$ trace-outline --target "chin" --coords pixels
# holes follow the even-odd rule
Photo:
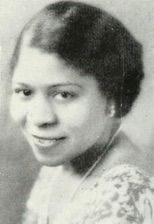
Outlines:
[[[38,159],[37,157],[37,160],[40,164],[45,166],[54,167],[62,165],[64,163],[57,161],[50,161],[42,159]]]
[[[36,155],[34,152],[34,155],[36,159],[41,165],[53,167],[59,166],[64,164],[64,161],[62,159],[58,158],[47,158],[43,156],[39,155]]]

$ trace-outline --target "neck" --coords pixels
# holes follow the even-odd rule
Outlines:
[[[111,130],[111,131],[109,134],[108,140],[103,144],[104,143],[99,144],[97,143],[93,145],[93,146],[86,150],[86,152],[80,155],[72,160],[68,163],[64,165],[65,169],[71,171],[72,171],[78,175],[83,176],[86,174],[93,165],[100,157],[102,161],[103,160],[108,152],[109,152],[114,145],[116,141],[118,133],[119,133],[119,123],[116,123]]]
[[[101,155],[102,153],[103,147],[99,146],[94,146],[89,149],[83,154],[82,154],[76,158],[71,161],[70,160],[70,165],[74,172],[80,175],[84,175],[90,168]]]

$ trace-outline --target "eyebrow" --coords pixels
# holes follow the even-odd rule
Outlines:
[[[62,83],[64,82],[60,83],[56,83],[51,85],[47,85],[47,88],[55,88],[65,86],[76,86],[80,88],[82,88],[82,86],[81,85],[77,83],[66,82]],[[12,83],[17,85],[21,85],[27,87],[33,87],[29,84],[21,82],[17,82],[13,81]]]

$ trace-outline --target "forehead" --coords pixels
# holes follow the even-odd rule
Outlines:
[[[52,69],[53,67],[57,67],[57,70],[59,67],[59,70],[65,67],[66,67],[65,63],[54,54],[49,54],[41,52],[42,51],[36,48],[28,47],[26,47],[25,46],[21,48],[20,56],[15,70],[15,75],[16,75],[21,71],[23,72],[24,70],[28,72],[38,72],[43,69],[44,71],[45,72],[49,70],[49,68]]]
[[[40,51],[39,49],[25,46],[23,46],[21,50],[20,57],[14,72],[13,81],[27,83],[33,85],[37,85],[38,83],[41,85],[45,84],[52,85],[62,82],[73,82],[84,85],[89,85],[90,80],[96,83],[95,79],[93,77],[86,75],[80,75],[80,72],[75,69],[67,64],[66,65],[65,61],[58,57],[55,53],[51,54],[45,53]]]

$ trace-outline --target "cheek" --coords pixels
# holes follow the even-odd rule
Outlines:
[[[84,101],[76,104],[73,104],[62,110],[60,111],[63,111],[62,117],[63,115],[63,124],[67,127],[71,129],[76,132],[77,131],[82,132],[83,130],[83,129],[88,131],[97,129],[97,127],[102,126],[105,121],[105,118],[104,107],[99,104],[95,103],[91,103],[91,101]]]
[[[86,123],[87,123],[90,111],[88,110],[90,109],[83,104],[79,104],[75,103],[70,105],[69,105],[66,107],[59,110],[59,117],[65,127],[72,128],[74,129],[79,128],[85,124]]]
[[[12,118],[16,123],[21,124],[26,117],[26,110],[25,105],[20,102],[14,97],[12,97],[10,103],[10,114]]]

